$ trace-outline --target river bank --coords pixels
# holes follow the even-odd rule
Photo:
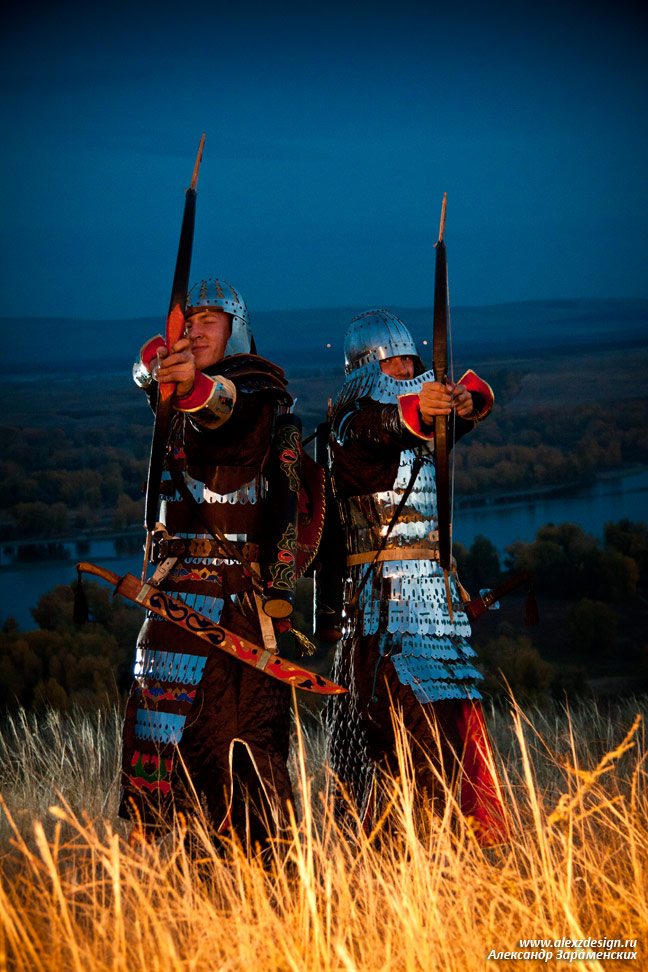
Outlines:
[[[648,518],[648,467],[636,463],[634,466],[601,472],[593,480],[566,484],[558,484],[522,490],[490,493],[476,497],[455,497],[454,512],[463,514],[457,520],[455,531],[465,535],[470,534],[472,519],[493,510],[504,513],[525,508],[543,508],[552,503],[552,517],[561,506],[565,513],[572,507],[571,501],[577,501],[582,516],[581,500],[624,496],[645,493],[645,504],[639,495],[636,502],[631,501],[627,510],[614,508],[612,519],[626,518],[643,520]],[[102,556],[112,559],[138,554],[143,548],[143,528],[138,525],[117,531],[109,529],[88,531],[57,538],[32,538],[21,540],[4,540],[0,546],[0,572],[24,567],[30,568],[39,563],[73,563],[87,556]],[[566,514],[562,521],[570,521]]]
[[[601,475],[594,483],[571,490],[570,495],[556,495],[542,491],[535,497],[509,494],[509,503],[488,503],[476,508],[461,508],[455,518],[453,534],[455,541],[469,548],[477,535],[486,536],[495,546],[502,561],[505,556],[507,547],[516,542],[531,542],[539,528],[547,523],[572,522],[602,540],[606,523],[626,518],[633,521],[648,521],[648,468],[635,467],[621,475]],[[86,534],[54,540],[5,542],[0,549],[0,623],[10,616],[15,617],[22,628],[34,627],[31,611],[36,605],[40,596],[56,585],[72,583],[75,578],[74,564],[80,560],[89,560],[106,566],[118,573],[130,572],[139,575],[142,568],[143,546],[143,529],[139,528],[112,534]]]
[[[95,531],[69,535],[58,538],[33,538],[22,540],[4,540],[0,547],[0,571],[17,569],[21,567],[30,568],[39,563],[74,563],[104,546],[103,553],[108,556],[124,556],[143,548],[143,528],[139,525],[128,530],[99,532]]]
[[[508,491],[493,491],[475,496],[455,497],[455,510],[476,509],[495,506],[503,508],[550,499],[579,495],[584,491],[594,488],[626,481],[631,490],[648,488],[648,466],[637,463],[632,465],[600,472],[588,479]]]

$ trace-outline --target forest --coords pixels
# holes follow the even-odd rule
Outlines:
[[[131,390],[117,412],[108,398],[103,406],[87,388],[73,403],[59,409],[52,424],[5,424],[0,429],[0,535],[1,541],[48,540],[91,533],[120,531],[141,526],[151,428],[149,408]],[[488,378],[496,394],[496,408],[474,436],[464,438],[454,452],[455,499],[458,507],[506,499],[512,495],[557,490],[594,481],[598,473],[627,469],[638,464],[648,464],[648,405],[645,399],[628,399],[617,409],[600,402],[555,408],[543,407],[521,413],[506,407],[517,398],[523,373],[514,369],[498,369]],[[318,391],[313,404],[301,394],[304,381],[297,381],[297,412],[303,416],[305,432],[325,417],[326,398],[339,384],[338,376],[308,383]]]
[[[455,545],[459,577],[471,596],[525,570],[533,575],[541,623],[536,627],[524,627],[524,592],[522,588],[474,623],[473,640],[484,676],[484,695],[499,705],[511,687],[519,700],[542,704],[566,698],[625,695],[648,689],[648,657],[646,609],[648,545],[647,526],[622,520],[607,524],[601,541],[574,524],[545,525],[532,542],[510,545],[501,561],[488,537],[477,537],[469,549]],[[81,381],[59,380],[49,384],[44,408],[42,389],[33,382],[13,383],[0,401],[5,423],[0,428],[0,538],[19,558],[57,554],[56,540],[131,532],[141,538],[143,497],[151,435],[151,413],[135,387],[120,374]],[[637,398],[638,382],[618,382],[629,357],[619,351],[606,385],[599,383],[603,353],[570,357],[563,352],[543,359],[479,365],[495,392],[496,404],[490,417],[454,448],[455,509],[523,497],[561,491],[594,481],[599,473],[618,474],[648,464],[648,408],[646,398]],[[0,707],[91,709],[122,701],[131,681],[133,649],[142,614],[97,584],[86,582],[92,622],[80,629],[72,621],[73,589],[62,585],[42,596],[32,612],[37,628],[23,633],[9,616],[0,634]],[[290,381],[306,437],[325,416],[327,400],[334,396],[342,378],[338,369],[314,376],[297,371]],[[299,584],[295,625],[308,635],[311,631],[312,579]],[[307,663],[327,672],[332,660],[332,650],[323,645]],[[286,636],[285,654],[294,650],[291,637]],[[529,378],[537,380],[529,396]],[[539,382],[549,391],[537,393]]]
[[[476,596],[480,589],[494,586],[503,578],[524,571],[532,573],[540,617],[538,627],[524,627],[524,594],[518,594],[502,601],[501,608],[474,622],[474,643],[484,677],[483,694],[494,703],[505,702],[511,689],[519,702],[541,704],[584,696],[638,693],[648,690],[648,643],[646,639],[646,596],[648,592],[648,527],[624,521],[607,525],[603,544],[574,524],[543,526],[532,543],[517,543],[510,546],[503,566],[494,547],[485,537],[478,537],[468,550],[457,544],[455,550],[461,582]],[[89,711],[122,703],[130,687],[135,640],[142,618],[141,610],[113,596],[111,589],[93,582],[84,582],[90,609],[90,623],[79,627],[73,620],[74,591],[70,585],[60,585],[41,597],[33,613],[38,629],[22,632],[10,617],[0,632],[0,710],[21,708],[37,711],[79,708]],[[293,626],[312,636],[312,582],[306,579],[300,584]],[[325,673],[330,669],[334,647],[323,645],[304,663]],[[287,655],[296,650],[291,635],[284,635],[280,650]]]

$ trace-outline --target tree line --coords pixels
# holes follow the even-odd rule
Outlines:
[[[496,586],[502,579],[526,572],[531,575],[540,615],[539,627],[523,627],[523,593],[512,599],[518,613],[504,600],[498,613],[474,624],[473,641],[484,676],[484,692],[496,701],[506,698],[511,688],[519,701],[541,703],[553,697],[558,699],[596,693],[596,684],[609,683],[608,695],[620,690],[634,692],[648,691],[648,641],[646,619],[646,598],[648,594],[648,525],[627,520],[606,524],[602,543],[575,523],[547,524],[539,529],[533,542],[516,542],[508,546],[502,566],[495,548],[484,536],[477,537],[469,549],[456,545],[455,551],[461,582],[473,592]]]
[[[624,409],[615,409],[596,403],[572,407],[567,417],[564,409],[540,408],[520,414],[508,411],[496,404],[488,422],[479,428],[479,433],[463,440],[454,453],[455,489],[458,496],[472,496],[592,481],[599,471],[617,469],[636,463],[648,463],[648,404],[645,399],[624,403]]]
[[[119,529],[143,522],[142,489],[146,478],[151,429],[149,425],[109,426],[87,426],[75,424],[64,428],[23,428],[3,427],[0,431],[2,458],[0,462],[0,538],[6,540],[56,538],[102,526],[107,529]]]
[[[142,423],[119,424],[96,409],[90,420],[65,423],[56,428],[3,426],[0,431],[0,540],[52,539],[99,529],[109,532],[141,524],[151,427],[145,405],[141,402]],[[478,503],[479,498],[505,493],[589,482],[602,470],[622,469],[637,463],[648,463],[648,406],[646,400],[626,402],[623,409],[611,409],[596,403],[573,407],[566,416],[564,409],[540,408],[519,415],[503,407],[519,389],[520,375],[510,369],[497,372],[492,380],[500,403],[474,436],[466,437],[454,451],[455,496]]]
[[[552,697],[571,698],[591,692],[590,680],[609,671],[632,679],[633,692],[648,691],[648,645],[645,620],[648,573],[648,526],[624,520],[606,525],[603,543],[573,524],[547,525],[541,528],[532,542],[509,545],[503,565],[493,544],[482,535],[469,548],[455,545],[459,577],[474,598],[480,589],[494,587],[503,578],[525,571],[532,572],[541,621],[537,628],[523,628],[523,600],[518,596],[502,602],[501,610],[475,622],[473,641],[484,677],[483,694],[496,702],[506,698],[510,687],[519,701],[541,704]],[[10,617],[0,632],[0,710],[18,706],[37,711],[46,707],[92,709],[124,700],[131,682],[136,637],[143,618],[141,610],[112,595],[110,589],[91,581],[84,582],[92,620],[82,627],[73,621],[74,592],[71,585],[60,585],[41,597],[32,612],[37,628],[23,633]],[[300,625],[308,633],[308,592],[304,590],[298,604]],[[332,659],[323,646],[317,656],[306,663],[325,668]]]

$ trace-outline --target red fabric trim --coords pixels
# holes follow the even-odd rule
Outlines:
[[[475,417],[481,419],[488,415],[492,409],[494,404],[494,394],[492,388],[473,371],[469,368],[459,380],[458,384],[463,384],[469,392],[474,392],[483,398],[484,405],[480,410],[475,412]]]
[[[193,411],[206,405],[212,393],[215,382],[209,377],[198,370],[195,374],[194,386],[189,395],[176,399],[177,407],[181,410],[189,410]]]
[[[140,361],[150,370],[151,362],[156,359],[158,349],[166,346],[164,339],[161,335],[158,334],[147,342],[142,348],[140,352]]]
[[[398,404],[401,417],[403,422],[409,431],[418,437],[424,439],[429,440],[433,439],[434,435],[433,430],[424,429],[419,408],[419,395],[415,393],[398,396]]]
[[[508,814],[503,799],[495,765],[488,732],[480,703],[472,701],[462,701],[460,714],[457,719],[457,725],[464,742],[463,763],[463,772],[461,784],[461,809],[463,814],[471,820],[480,846],[491,846],[508,842],[511,838]]]

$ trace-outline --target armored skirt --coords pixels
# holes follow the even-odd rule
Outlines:
[[[156,830],[166,830],[178,811],[190,816],[203,811],[208,825],[226,835],[233,826],[246,841],[262,843],[285,822],[286,804],[293,797],[287,766],[290,725],[290,691],[287,687],[192,636],[165,620],[147,618],[138,637],[136,677],[127,708],[124,729],[121,814],[137,819]],[[242,615],[235,619],[231,612],[228,618],[221,616],[221,623],[258,643],[260,639],[252,624],[246,624]]]
[[[502,842],[508,829],[480,701],[479,682],[482,677],[474,664],[475,654],[468,641],[470,632],[454,571],[445,576],[438,562],[436,500],[433,456],[426,442],[415,445],[392,406],[373,404],[358,412],[343,441],[334,445],[333,477],[347,544],[346,614],[343,637],[336,656],[333,678],[348,689],[350,694],[330,701],[327,714],[331,768],[337,781],[336,809],[342,817],[349,815],[343,794],[350,795],[354,811],[368,822],[382,791],[382,772],[398,777],[404,771],[397,758],[399,723],[408,738],[417,804],[438,814],[443,811],[449,789],[458,794],[462,810],[483,844]],[[384,487],[373,492],[360,492],[364,474],[366,484]],[[412,486],[412,470],[417,455],[421,465]],[[386,533],[389,538],[377,558],[376,554]],[[398,513],[399,502],[409,488],[407,500]]]

